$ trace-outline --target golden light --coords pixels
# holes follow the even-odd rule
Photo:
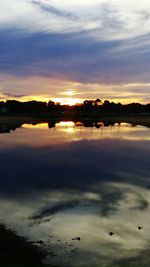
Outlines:
[[[53,98],[54,103],[55,102],[59,102],[63,105],[72,105],[70,106],[77,104],[77,103],[81,103],[85,100],[75,97],[78,95],[80,95],[80,93],[75,90],[66,90],[64,91],[59,93],[60,96],[63,96],[58,98]]]
[[[73,96],[77,94],[78,93],[74,90],[66,90],[68,91],[60,92],[59,95],[69,96]]]
[[[63,121],[59,123],[58,122],[57,127],[58,127],[62,130],[61,131],[69,133],[74,133],[75,131],[75,126],[74,122],[70,121]]]
[[[35,125],[31,124],[23,124],[22,128],[31,129],[47,129],[48,127],[48,123],[39,123]]]
[[[51,100],[57,103],[57,102],[62,104],[63,105],[68,105],[72,106],[78,103],[79,105],[79,103],[83,103],[84,100],[83,99],[75,98],[68,97],[64,98],[52,98]]]
[[[50,99],[51,101],[50,96],[46,95],[31,95],[29,96],[22,97],[18,100],[21,101],[32,101],[33,100],[37,101],[48,102]]]
[[[139,92],[139,88],[145,88],[149,89],[150,83],[136,83],[114,84],[107,85],[105,84],[86,84],[86,93],[85,90],[85,84],[73,83],[69,82],[69,83],[62,82],[64,83],[60,85],[58,81],[52,81],[54,84],[54,89],[49,88],[45,90],[45,93],[41,94],[42,90],[44,93],[43,86],[47,88],[48,81],[45,82],[36,77],[37,81],[33,80],[34,82],[39,83],[37,85],[38,89],[35,95],[31,93],[25,96],[7,96],[1,92],[0,96],[2,101],[10,100],[14,99],[23,102],[35,100],[36,101],[48,102],[50,99],[56,103],[60,102],[59,103],[63,105],[68,105],[72,106],[73,105],[82,103],[86,99],[95,99],[99,98],[103,100],[107,99],[116,103],[128,104],[133,102],[146,103],[147,102],[145,97],[147,93],[140,91]],[[29,82],[32,82],[32,78],[31,81],[24,81],[27,86],[31,86]],[[56,92],[54,92],[55,86],[56,88]],[[58,82],[58,86],[56,86],[57,82]],[[41,86],[41,90],[38,88]],[[51,92],[52,90],[52,94],[48,94]]]
[[[70,121],[63,121],[57,124],[57,125],[61,127],[74,127],[74,122]]]

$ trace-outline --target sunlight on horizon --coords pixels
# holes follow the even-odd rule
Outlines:
[[[88,97],[88,96],[84,98],[65,97],[60,98],[42,95],[32,95],[32,96],[14,97],[6,97],[8,98],[1,97],[1,101],[14,100],[22,102],[35,101],[39,101],[49,103],[47,102],[52,101],[61,105],[67,105],[72,106],[77,104],[81,104],[86,100],[94,100],[98,98],[99,98],[103,101],[108,100],[111,102],[124,104],[139,103],[148,104],[148,102],[144,102],[139,98],[132,98],[128,99],[124,98],[120,98],[120,99],[108,97],[104,98],[99,97],[99,95],[98,95],[94,97]]]

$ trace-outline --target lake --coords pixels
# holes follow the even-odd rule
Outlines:
[[[150,128],[134,124],[123,123],[81,122],[66,121],[57,123],[24,124],[20,127],[9,127],[5,125],[0,126],[0,221],[15,230],[18,234],[25,237],[31,242],[41,240],[49,255],[44,259],[44,263],[56,266],[75,267],[87,267],[138,266],[142,267],[150,266],[150,190]]]

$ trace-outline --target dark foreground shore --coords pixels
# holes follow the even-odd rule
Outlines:
[[[46,256],[46,252],[41,246],[39,241],[37,241],[37,244],[27,241],[24,237],[20,237],[19,235],[9,228],[6,228],[4,224],[1,224],[0,227],[0,266],[3,267],[43,267],[45,266],[42,262],[45,256]]]

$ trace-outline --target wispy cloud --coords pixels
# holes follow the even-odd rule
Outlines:
[[[48,77],[74,82],[85,84],[85,93],[92,95],[92,89],[86,89],[88,84],[111,84],[148,83],[149,79],[150,61],[149,62],[150,42],[149,34],[150,24],[150,3],[146,0],[139,3],[135,0],[122,3],[118,0],[90,0],[86,1],[82,0],[71,1],[67,0],[58,1],[40,0],[12,0],[6,1],[0,0],[1,17],[0,18],[0,72],[3,76],[7,75],[22,78],[23,86],[20,81],[20,88],[24,88],[24,78],[31,76],[31,82],[33,76]],[[15,90],[8,80],[4,90],[10,85],[9,90]],[[43,93],[47,95],[47,89],[42,87]],[[53,96],[53,90],[49,87],[49,94]],[[32,94],[35,89],[33,84],[30,88]],[[124,95],[120,87],[120,98]]]
[[[29,2],[38,7],[43,11],[45,11],[61,17],[63,17],[73,20],[78,19],[78,16],[73,13],[65,11],[66,10],[61,10],[58,8],[57,8],[49,2],[45,1],[35,0],[29,0]]]
[[[150,4],[147,0],[137,4],[135,0],[131,2],[127,0],[124,4],[117,0],[107,1],[109,0],[89,1],[78,1],[74,2],[66,0],[64,1],[31,0],[25,0],[21,1],[15,0],[4,1],[0,0],[1,14],[0,22],[1,28],[12,26],[32,32],[38,31],[49,32],[81,32],[84,30],[89,31],[91,37],[101,40],[119,40],[131,38],[143,35],[149,33],[150,21]]]

